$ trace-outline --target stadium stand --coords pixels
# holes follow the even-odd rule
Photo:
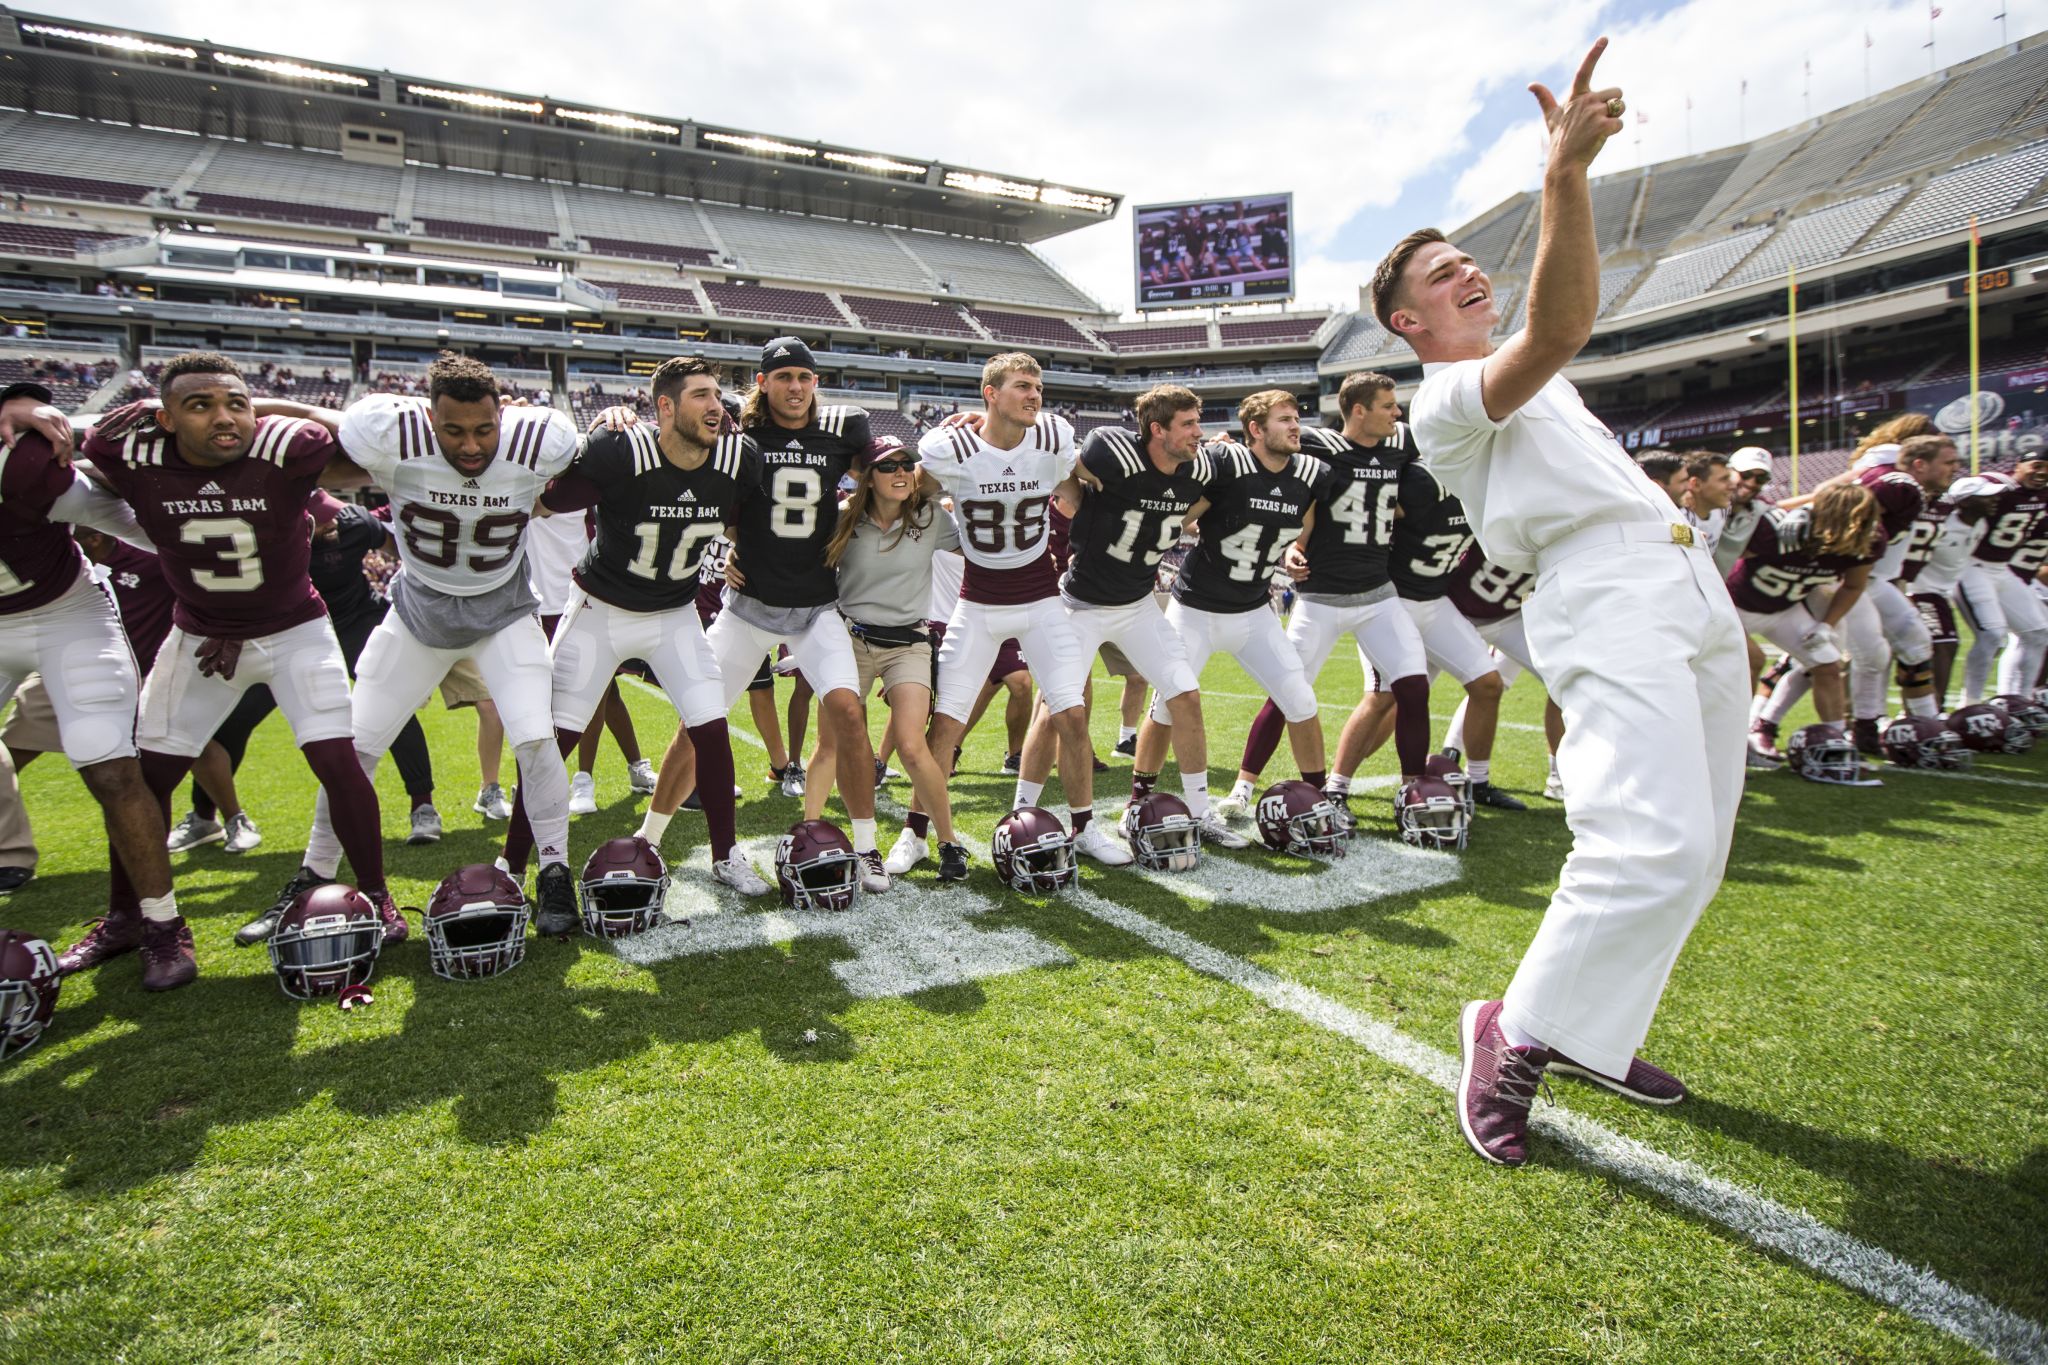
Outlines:
[[[1642,267],[1630,265],[1602,269],[1600,280],[1599,303],[1599,316],[1604,316],[1608,311],[1625,293],[1633,282],[1642,272]],[[1526,299],[1521,306],[1526,307]]]
[[[876,437],[893,437],[908,444],[914,444],[921,434],[921,429],[899,411],[870,409],[868,413],[871,434]]]
[[[43,359],[0,357],[0,387],[22,382],[39,382],[51,391],[53,404],[68,410],[74,410],[117,370],[112,360],[101,360],[97,372],[87,363],[71,360],[56,361]]]
[[[1355,365],[1377,354],[1394,342],[1370,313],[1361,312],[1352,316],[1342,330],[1333,338],[1323,354],[1321,362],[1325,367]]]
[[[35,195],[53,198],[89,200],[112,203],[137,203],[150,191],[147,187],[118,181],[106,181],[9,167],[0,169],[0,192]]]
[[[1784,275],[1789,268],[1801,268],[1838,259],[1906,194],[1906,186],[1895,186],[1869,196],[1839,204],[1791,219],[1784,227],[1726,278],[1723,285],[1730,287]]]
[[[713,263],[713,252],[703,247],[679,246],[600,236],[589,236],[582,239],[593,254],[632,259],[671,262],[681,265],[703,266]]]
[[[117,235],[83,230],[65,225],[15,219],[0,219],[0,251],[47,256],[70,257],[101,242],[117,240]]]
[[[2034,366],[2048,366],[2048,341],[2036,335],[1980,342],[1979,364],[1982,370],[1994,371]],[[1918,382],[1929,384],[1951,382],[1967,378],[1969,368],[1967,351],[1959,351],[1937,362]]]
[[[2019,132],[2048,123],[2048,110],[2039,98],[2048,81],[2048,46],[2036,46],[1944,81],[1938,94],[1915,119],[1857,169],[1860,182],[1911,171],[1943,159],[1982,140],[2008,131]]]
[[[961,315],[958,308],[935,302],[916,302],[843,293],[842,300],[864,325],[875,330],[977,339],[981,336]]]
[[[1218,328],[1221,344],[1226,348],[1279,343],[1304,343],[1312,341],[1327,319],[1317,317],[1301,318],[1258,319],[1221,322]]]
[[[1742,160],[1741,156],[1710,154],[1702,158],[1653,168],[1645,202],[1633,238],[1635,246],[1659,252],[1697,217],[1707,202],[1726,182]]]
[[[704,292],[720,315],[752,317],[792,323],[843,327],[847,325],[845,318],[825,294],[810,291],[712,281],[704,281]]]
[[[594,242],[600,238],[621,242],[668,245],[700,252],[706,262],[716,259],[717,246],[690,202],[650,194],[582,187],[559,186],[571,223],[578,235]]]
[[[938,283],[957,296],[1085,313],[1100,313],[1101,305],[1060,276],[1047,262],[1023,246],[926,232],[899,232],[891,235],[929,267]]]
[[[1866,106],[1824,121],[1818,132],[1800,148],[1798,155],[1787,159],[1775,173],[1762,178],[1744,202],[1753,207],[1766,200],[1773,204],[1793,205],[1815,193],[1836,188],[1846,181],[1853,169],[1920,108],[1932,90],[1908,87],[1904,92],[1881,98]]]
[[[546,249],[550,243],[550,234],[536,229],[500,225],[473,223],[430,217],[417,220],[420,231],[430,236],[529,250]]]
[[[528,239],[537,238],[542,246],[558,230],[559,222],[548,186],[515,178],[416,166],[411,215],[415,222],[495,227]]]
[[[18,172],[35,172],[60,176],[79,185],[97,183],[128,188],[162,189],[179,177],[207,143],[196,136],[112,125],[48,115],[26,115],[0,131],[0,164]],[[132,203],[138,196],[125,196]]]
[[[339,155],[285,149],[244,142],[216,141],[214,154],[190,186],[202,205],[231,196],[237,203],[254,204],[281,202],[301,211],[316,207],[344,214],[336,220],[346,226],[391,216],[398,201],[402,177],[401,168],[344,161]]]
[[[1591,183],[1591,196],[1599,248],[1603,256],[1621,247],[1628,238],[1633,216],[1633,209],[1643,188],[1644,178],[1641,172],[1633,172],[1619,176],[1611,176]]]
[[[1637,313],[1689,299],[1707,291],[1772,233],[1770,227],[1758,227],[1734,234],[1718,242],[1663,258],[1617,312],[1618,317]]]
[[[700,206],[727,247],[748,274],[928,293],[934,291],[935,283],[928,271],[898,246],[896,240],[883,229],[843,221],[704,203]]]
[[[328,226],[358,231],[374,231],[380,223],[376,213],[338,207],[304,204],[230,194],[202,193],[197,196],[198,208],[207,213],[230,217],[254,218]]]
[[[1484,270],[1505,269],[1507,254],[1532,209],[1532,201],[1525,197],[1518,197],[1502,209],[1498,209],[1458,233],[1458,244],[1478,261]]]
[[[622,307],[685,313],[697,316],[709,316],[710,310],[692,289],[667,286],[657,286],[625,281],[593,280],[589,283],[613,292]]]
[[[1040,345],[1094,351],[1101,349],[1072,323],[1065,319],[971,307],[967,311],[996,341],[1024,345]]]
[[[1811,129],[1799,129],[1758,140],[1740,155],[1740,159],[1692,220],[1689,226],[1696,227],[1721,221],[1761,180],[1785,161],[1796,155],[1799,148],[1811,135]]]
[[[1980,220],[2008,213],[2025,201],[2048,174],[2048,140],[2008,153],[1981,158],[1929,182],[1864,245],[1869,251],[1903,244],[1951,230],[1975,214]]]
[[[1097,329],[1097,334],[1110,349],[1119,353],[1136,353],[1200,349],[1208,346],[1209,330],[1207,323],[1173,324],[1130,329]]]
[[[1666,442],[1733,432],[1744,425],[1744,419],[1753,414],[1784,411],[1786,392],[1783,384],[1772,387],[1722,391],[1686,399],[1661,414],[1657,421]]]

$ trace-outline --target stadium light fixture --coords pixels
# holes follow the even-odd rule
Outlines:
[[[556,117],[579,121],[594,125],[628,131],[659,133],[670,136],[680,135],[681,131],[679,127],[620,114],[580,110],[558,107],[553,112]]]
[[[252,58],[217,51],[212,54],[214,61],[225,66],[258,70],[289,78],[315,80],[364,88],[371,84],[367,79],[351,74],[326,70],[284,60]]]
[[[945,187],[993,196],[1035,202],[1039,199],[1039,187],[1033,184],[1011,181],[992,176],[949,169],[944,176]]]
[[[708,131],[701,134],[704,141],[771,155],[781,155],[815,159],[819,154],[815,149],[757,136],[748,136]]]
[[[1054,186],[1046,186],[1040,191],[1039,202],[1054,207],[1077,209],[1098,214],[1109,214],[1114,209],[1114,200],[1106,196],[1070,190]]]
[[[839,164],[885,173],[908,174],[922,176],[928,173],[930,167],[897,161],[880,155],[862,155],[833,151],[823,152],[823,159]]]
[[[198,58],[199,54],[194,48],[161,44],[123,34],[89,31],[45,24],[22,24],[21,32],[117,49],[142,55],[173,56],[190,60]]]
[[[408,94],[486,109],[518,112],[539,115],[545,112],[545,106],[538,101],[519,101],[488,94],[409,84],[405,87]]]

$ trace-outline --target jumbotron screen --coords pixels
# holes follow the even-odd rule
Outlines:
[[[1294,293],[1291,235],[1292,195],[1284,193],[1232,199],[1216,199],[1137,207],[1134,211],[1137,277],[1135,295],[1139,309],[1171,307],[1209,302],[1285,299]]]

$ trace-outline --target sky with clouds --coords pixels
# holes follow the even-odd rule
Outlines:
[[[1453,227],[1538,178],[1542,130],[1527,83],[1564,85],[1593,36],[1613,39],[1598,80],[1621,86],[1642,121],[1604,149],[1596,174],[1701,152],[1774,131],[1999,46],[2001,11],[2010,42],[2048,27],[2048,0],[1948,0],[1930,25],[1928,5],[1823,0],[1561,0],[1436,6],[1318,0],[1047,0],[1013,11],[934,0],[819,0],[778,8],[625,0],[566,23],[559,3],[501,0],[457,24],[446,6],[396,0],[227,6],[195,0],[83,0],[34,8],[90,21],[352,65],[712,122],[1121,192],[1129,204],[1285,190],[1295,193],[1301,303],[1355,308],[1360,284],[1385,248],[1414,225]],[[1110,308],[1128,308],[1132,293],[1128,215],[1045,243],[1045,254]]]

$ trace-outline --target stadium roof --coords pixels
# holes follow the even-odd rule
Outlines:
[[[1122,196],[1027,176],[753,132],[666,114],[608,109],[585,101],[456,85],[432,78],[342,66],[200,40],[121,29],[0,7],[0,103],[36,112],[347,154],[363,145],[362,130],[396,131],[408,161],[541,180],[617,188],[1010,241],[1036,242],[1113,216]]]

